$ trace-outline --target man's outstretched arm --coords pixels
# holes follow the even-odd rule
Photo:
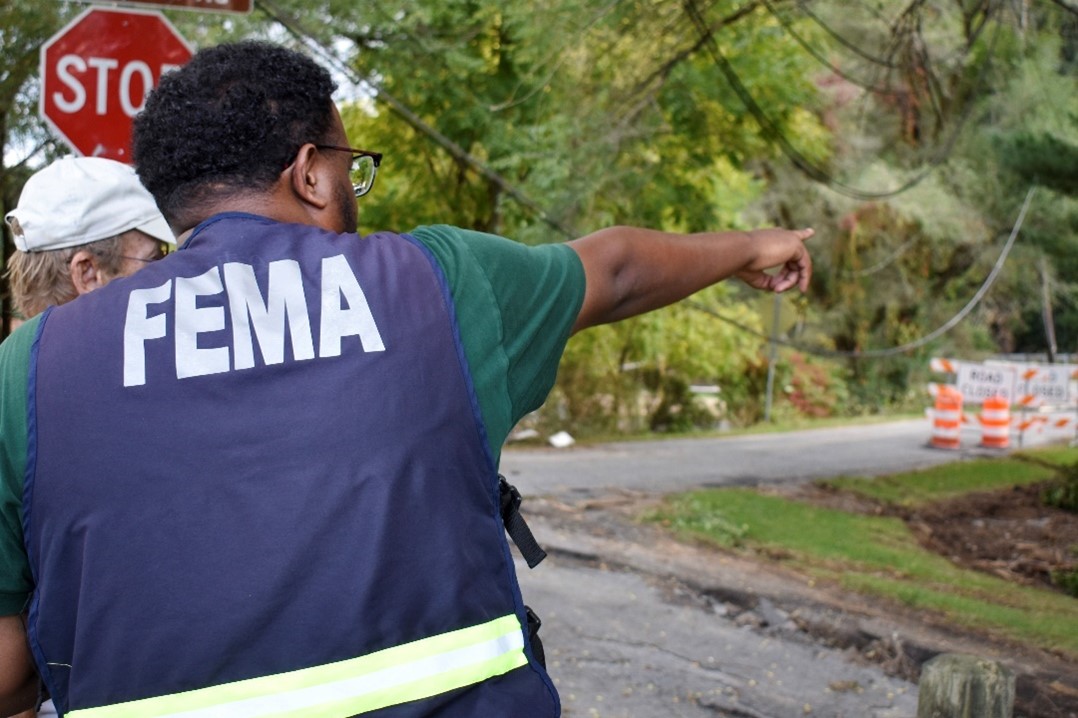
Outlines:
[[[585,298],[573,331],[634,316],[671,304],[730,276],[737,276],[755,289],[781,292],[796,286],[805,292],[811,275],[811,258],[803,243],[815,232],[810,229],[795,230],[773,229],[701,233],[685,235],[628,227],[613,227],[599,231],[568,243],[581,258],[586,278]]]
[[[12,716],[26,710],[34,708],[38,695],[37,675],[33,666],[22,617],[17,615],[0,616],[0,716]]]

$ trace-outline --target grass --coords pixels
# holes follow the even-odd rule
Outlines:
[[[990,575],[958,567],[938,555],[922,549],[900,518],[862,515],[812,505],[746,489],[733,488],[696,491],[669,498],[664,507],[649,517],[688,537],[701,538],[730,549],[766,554],[813,578],[834,583],[863,594],[896,601],[912,608],[935,612],[957,626],[980,630],[1078,658],[1078,601],[1054,591],[1017,585]],[[967,462],[880,479],[842,479],[834,482],[843,488],[903,505],[949,498],[965,491],[980,491],[1048,478],[1048,470],[1016,458]],[[1040,450],[1036,455],[1044,460],[1074,460],[1075,450],[1049,453]]]
[[[1023,455],[1056,464],[1078,462],[1078,448],[1050,448],[1004,458],[952,463],[919,471],[876,478],[844,477],[821,482],[828,486],[889,504],[909,507],[945,500],[976,491],[989,491],[1047,480],[1054,477],[1052,469],[1041,464],[1023,460]]]

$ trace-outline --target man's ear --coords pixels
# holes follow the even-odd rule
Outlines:
[[[107,279],[103,274],[96,258],[91,251],[83,249],[76,252],[69,261],[69,272],[72,283],[78,295],[82,295],[107,284]]]
[[[319,210],[324,209],[328,204],[331,198],[331,185],[327,173],[331,170],[322,154],[310,142],[300,148],[292,165],[284,171],[290,173],[289,181],[292,192],[297,198]]]

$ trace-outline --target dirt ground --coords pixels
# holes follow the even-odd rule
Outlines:
[[[977,493],[917,509],[893,509],[813,486],[805,488],[799,493],[810,501],[858,512],[896,515],[904,519],[924,547],[949,559],[957,565],[990,573],[1010,581],[1061,591],[1052,578],[1060,572],[1078,571],[1078,514],[1044,505],[1040,497],[1048,484],[1042,483],[992,492]]]
[[[1039,484],[1003,491],[972,495],[927,509],[911,512],[904,518],[925,546],[961,565],[994,574],[1008,580],[1060,590],[1052,578],[1059,573],[1078,571],[1078,515],[1044,505],[1040,498],[1044,485]]]

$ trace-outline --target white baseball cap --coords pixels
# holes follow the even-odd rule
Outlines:
[[[105,239],[136,229],[158,240],[175,244],[175,237],[150,194],[140,182],[132,167],[106,158],[68,156],[54,162],[31,176],[24,185],[17,207],[6,214],[5,219],[12,231],[16,248],[26,252],[44,251],[78,246]]]

